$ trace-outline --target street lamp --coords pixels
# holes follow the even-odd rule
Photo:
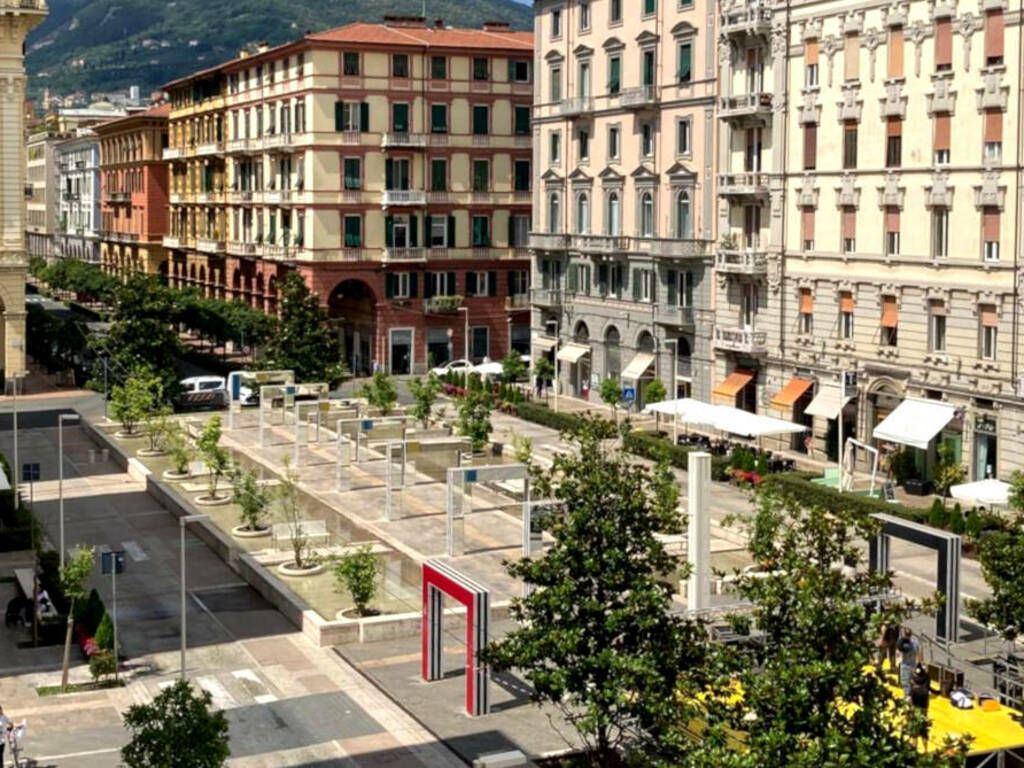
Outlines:
[[[180,527],[180,556],[181,578],[181,651],[180,676],[183,682],[186,678],[186,569],[185,546],[185,531],[187,523],[210,519],[210,515],[204,514],[195,514],[179,517]]]
[[[679,339],[667,339],[665,343],[672,345],[673,351],[672,382],[669,399],[675,402],[678,398],[678,361]],[[678,446],[678,412],[676,406],[673,406],[673,444]]]
[[[464,358],[468,361],[470,361],[469,334],[469,311],[468,307],[460,306],[457,311],[465,313],[464,334]]]
[[[64,514],[63,480],[64,476],[63,466],[64,462],[63,439],[63,427],[65,422],[76,423],[80,422],[80,416],[76,413],[69,414],[63,413],[58,415],[58,456],[59,478],[58,492],[59,498],[59,527],[60,549],[60,565],[63,569],[65,557]]]
[[[18,440],[18,412],[17,397],[19,385],[19,379],[24,378],[27,374],[26,370],[12,374],[9,378],[13,379],[13,432],[14,454],[14,467],[12,470],[12,482],[13,496],[16,502],[18,498],[18,478],[21,470],[19,461]],[[24,344],[19,338],[10,342],[9,346],[13,349],[24,350]]]
[[[454,360],[453,343],[453,337],[454,333],[453,328],[449,327],[446,329],[448,352],[448,362],[450,363]]]

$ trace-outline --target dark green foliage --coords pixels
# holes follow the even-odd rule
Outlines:
[[[966,527],[966,521],[959,504],[956,504],[950,515],[949,524],[949,530],[953,533],[960,535],[964,534]]]
[[[949,514],[941,499],[935,499],[930,509],[928,524],[933,527],[938,528],[945,528],[949,523]]]
[[[104,612],[102,619],[95,631],[94,639],[99,648],[103,650],[113,650],[113,623],[110,614]]]
[[[627,433],[623,439],[623,449],[629,453],[653,460],[657,460],[663,455],[671,465],[677,468],[686,470],[688,466],[688,457],[693,449],[684,446],[674,445],[668,440],[648,432],[634,430]],[[713,479],[724,480],[728,461],[725,457],[713,456],[712,461],[712,473]]]
[[[84,381],[85,371],[78,367],[82,352],[87,348],[88,342],[87,331],[83,323],[75,316],[58,317],[37,304],[28,304],[26,318],[28,353],[36,363],[44,367],[49,374],[73,370],[77,381]]]
[[[387,416],[394,408],[398,400],[398,394],[393,378],[383,371],[377,371],[373,376],[371,382],[363,386],[360,395],[366,399],[369,405],[380,410],[382,415]]]
[[[53,289],[74,293],[79,300],[89,302],[98,302],[111,303],[119,284],[116,278],[103,272],[100,268],[92,264],[74,259],[56,259],[51,263],[40,268],[36,276]]]
[[[894,479],[897,484],[901,485],[908,479],[916,477],[917,473],[913,452],[908,449],[902,449],[897,451],[890,456],[890,469]]]
[[[516,405],[516,415],[520,418],[552,428],[562,432],[575,432],[587,421],[579,416],[561,412],[555,412],[543,405],[529,402],[523,402]],[[615,423],[600,419],[595,419],[600,425],[605,437],[610,438],[616,435]]]
[[[97,682],[103,677],[109,676],[114,674],[116,667],[115,657],[110,650],[102,650],[89,658],[89,669],[94,681]]]
[[[87,634],[95,635],[102,620],[106,615],[106,611],[105,606],[97,590],[93,588],[85,601],[81,603],[76,613],[76,622]]]
[[[359,616],[367,616],[368,609],[377,591],[377,582],[381,573],[381,563],[373,553],[371,544],[365,544],[342,556],[335,565],[334,571],[337,582],[348,591],[353,600],[355,609]]]
[[[327,313],[320,305],[318,297],[310,292],[302,276],[296,272],[290,272],[282,282],[280,290],[280,317],[276,333],[267,346],[265,363],[268,368],[280,370],[293,370],[297,381],[337,383],[344,373],[337,336],[327,327]]]
[[[887,502],[881,499],[853,493],[840,494],[834,489],[810,482],[810,478],[820,476],[815,473],[788,472],[768,475],[763,481],[762,485],[776,489],[795,502],[807,506],[834,506],[864,516],[877,513],[890,514],[920,523],[928,523],[929,509],[913,507]]]
[[[412,416],[419,421],[424,429],[428,428],[432,416],[433,408],[439,394],[441,387],[440,381],[436,375],[431,372],[424,381],[417,377],[409,381],[409,388],[414,400],[414,406],[412,412]]]
[[[733,448],[730,454],[729,461],[729,466],[733,469],[749,472],[755,471],[756,461],[754,452],[746,446],[737,444]]]
[[[211,695],[204,690],[194,694],[188,682],[179,680],[158,694],[150,704],[132,706],[124,714],[124,724],[131,734],[131,740],[121,751],[121,756],[128,768],[221,768],[230,754],[228,743],[228,722],[223,712],[211,712]]]
[[[481,388],[478,377],[476,377],[476,386],[471,385],[465,396],[459,400],[457,425],[460,434],[470,438],[473,451],[481,451],[486,447],[490,435],[493,429],[490,419],[490,412],[493,407],[493,402],[490,394]],[[470,376],[470,381],[474,382],[474,376]]]
[[[515,351],[511,351],[502,361],[502,370],[501,379],[503,383],[508,384],[525,380],[528,375],[528,369],[522,358],[521,354]]]
[[[977,509],[972,507],[966,516],[965,527],[965,533],[968,538],[973,541],[977,541],[984,529],[984,521]]]

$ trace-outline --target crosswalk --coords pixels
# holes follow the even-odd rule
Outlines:
[[[196,686],[210,694],[212,707],[217,710],[225,711],[258,705],[266,705],[278,701],[280,692],[275,690],[274,686],[255,670],[247,668],[233,670],[227,670],[212,674],[202,675],[189,679]],[[136,703],[147,703],[161,691],[173,686],[176,680],[165,680],[153,686],[148,685],[135,692]]]

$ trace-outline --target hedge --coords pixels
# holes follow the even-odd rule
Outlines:
[[[515,412],[518,417],[559,431],[575,431],[585,422],[584,418],[572,414],[553,411],[544,405],[528,402],[522,402],[515,405]],[[615,428],[611,421],[603,419],[597,419],[598,423],[607,424],[609,436],[615,435]]]
[[[770,475],[764,478],[761,488],[776,490],[800,504],[807,507],[818,506],[830,509],[841,508],[865,516],[878,513],[888,514],[919,523],[927,524],[929,516],[929,509],[912,507],[850,492],[840,493],[831,487],[811,482],[811,478],[821,476],[810,472],[787,472]]]
[[[668,440],[652,433],[640,431],[631,431],[623,437],[623,447],[627,452],[653,460],[657,460],[662,456],[667,456],[669,461],[673,466],[684,470],[688,470],[688,455],[695,449],[685,446],[674,445]],[[712,456],[712,479],[717,480],[726,480],[729,461],[728,456]]]

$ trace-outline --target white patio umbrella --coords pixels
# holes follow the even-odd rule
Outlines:
[[[973,502],[978,505],[986,505],[1007,506],[1010,484],[993,478],[950,486],[950,495],[956,500]]]
[[[494,375],[500,375],[503,371],[503,366],[501,362],[487,362],[473,367],[472,371],[483,376]]]

